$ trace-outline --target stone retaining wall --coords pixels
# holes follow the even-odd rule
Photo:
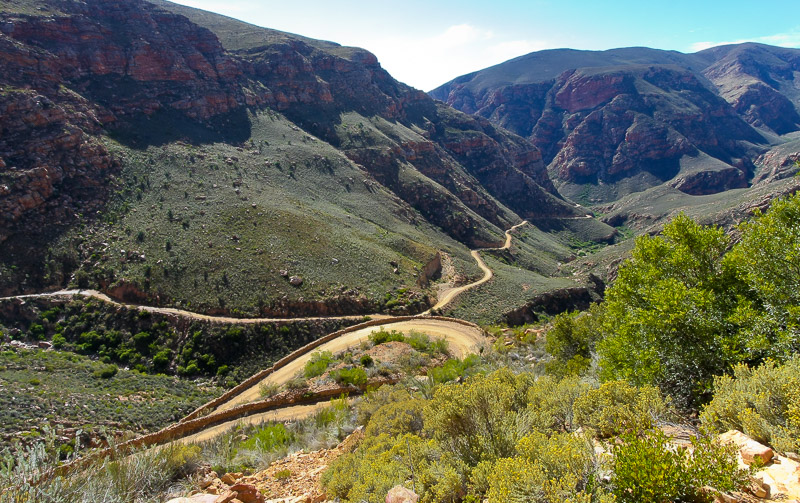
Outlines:
[[[406,316],[372,320],[331,333],[302,347],[283,358],[270,367],[250,377],[239,385],[194,411],[180,421],[151,434],[143,435],[60,466],[54,473],[63,474],[87,466],[92,462],[114,454],[123,454],[139,448],[162,444],[198,433],[209,427],[243,418],[255,414],[294,405],[313,403],[344,394],[361,394],[369,387],[375,387],[385,384],[395,384],[398,378],[379,378],[359,387],[353,386],[344,386],[321,391],[310,396],[300,393],[286,397],[268,399],[239,405],[230,409],[200,417],[203,411],[215,408],[236,396],[246,389],[256,385],[266,377],[295,359],[332,340],[345,334],[364,328],[414,320],[437,320],[455,323],[480,330],[476,324],[463,320],[437,316],[423,317]],[[52,475],[52,473],[41,476],[40,480]]]
[[[260,371],[233,388],[198,408],[179,421],[184,422],[197,418],[207,411],[215,409],[251,387],[255,386],[271,374],[296,359],[312,351],[322,345],[341,336],[364,328],[420,319],[431,319],[456,323],[480,330],[479,326],[466,321],[452,318],[431,316],[423,318],[411,316],[401,316],[367,321],[326,335],[298,349],[274,363],[272,367]]]

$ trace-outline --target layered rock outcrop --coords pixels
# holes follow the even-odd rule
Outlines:
[[[230,130],[247,130],[246,110],[251,107],[270,107],[280,111],[305,130],[338,147],[377,180],[457,239],[474,246],[493,244],[489,223],[501,228],[517,218],[504,205],[525,216],[570,214],[570,207],[558,198],[535,148],[487,123],[439,107],[426,94],[395,81],[369,52],[241,25],[264,33],[249,43],[226,48],[214,32],[164,7],[191,14],[196,11],[162,2],[158,5],[140,0],[51,0],[58,15],[29,15],[0,11],[0,85],[4,86],[0,111],[4,135],[0,142],[1,178],[0,205],[8,225],[40,225],[26,217],[36,212],[49,222],[70,223],[58,208],[72,214],[94,212],[104,203],[108,176],[117,165],[98,138],[108,132],[137,145],[180,139],[192,133],[183,126],[209,131],[210,138],[225,139]],[[390,138],[378,143],[341,128],[343,113],[380,118],[408,129],[417,139]],[[411,180],[397,176],[401,166],[410,166],[424,175]],[[153,131],[146,118],[158,118],[163,134]],[[0,230],[0,241],[18,230],[19,226]]]
[[[752,44],[714,48],[693,55],[635,47],[601,52],[561,50],[535,53],[453,80],[430,93],[464,112],[474,113],[527,138],[539,148],[559,189],[573,196],[585,192],[579,187],[588,187],[592,202],[613,200],[664,182],[694,196],[747,186],[754,172],[753,159],[765,150],[771,133],[783,134],[800,129],[799,103],[794,82],[800,70],[800,51]]]

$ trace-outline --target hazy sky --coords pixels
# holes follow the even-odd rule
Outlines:
[[[173,0],[179,3],[223,14],[262,26],[367,49],[377,55],[383,67],[399,80],[427,91],[458,76],[537,50],[563,47],[599,50],[618,47],[641,46],[692,52],[723,43],[754,41],[789,47],[800,47],[800,0],[655,0],[528,0],[426,0],[384,1],[326,0],[282,1],[232,0]]]

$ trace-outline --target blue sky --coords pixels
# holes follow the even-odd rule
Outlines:
[[[654,1],[529,0],[458,1],[450,0],[363,1],[345,0],[264,1],[252,0],[179,0],[178,3],[220,13],[262,26],[365,48],[376,54],[384,67],[396,78],[410,85],[427,91],[455,77],[537,50],[563,47],[598,50],[620,47],[641,46],[690,52],[725,43],[751,41],[800,48],[800,0]]]

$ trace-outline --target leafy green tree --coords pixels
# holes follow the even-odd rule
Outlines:
[[[710,391],[714,375],[725,373],[732,365],[745,357],[743,342],[739,339],[737,321],[732,317],[744,288],[730,261],[722,261],[729,244],[729,238],[720,228],[700,226],[682,213],[665,226],[662,237],[644,236],[637,238],[632,257],[620,268],[617,280],[607,292],[602,330],[604,338],[597,346],[600,359],[601,377],[605,380],[625,380],[636,385],[656,385],[673,396],[680,405],[693,406]]]
[[[768,356],[780,358],[800,350],[800,193],[774,201],[768,213],[756,212],[753,220],[740,224],[742,238],[725,259],[738,270],[741,277],[746,282],[751,294],[740,307],[738,314],[742,324],[746,327],[746,336],[753,351],[761,353],[761,357]]]
[[[592,356],[597,342],[600,337],[605,307],[601,304],[593,304],[587,312],[561,313],[554,318],[552,327],[547,331],[545,349],[554,357],[547,365],[547,372],[557,376],[580,375],[586,373],[591,366]]]

